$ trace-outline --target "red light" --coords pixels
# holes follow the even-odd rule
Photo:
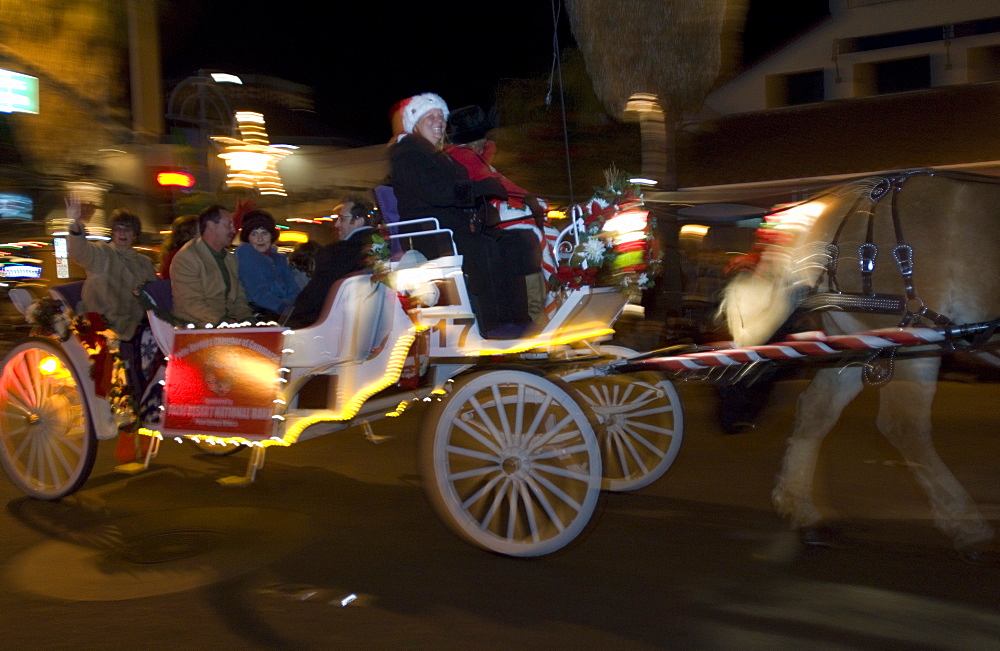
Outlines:
[[[193,187],[195,182],[194,177],[189,173],[177,171],[166,171],[157,173],[156,180],[160,186],[171,186],[187,188]]]

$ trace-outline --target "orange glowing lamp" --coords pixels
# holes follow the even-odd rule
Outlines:
[[[173,187],[190,188],[194,186],[195,180],[192,174],[180,171],[164,171],[157,173],[156,178],[158,185],[166,187]]]

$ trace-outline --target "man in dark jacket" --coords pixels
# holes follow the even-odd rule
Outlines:
[[[290,328],[301,328],[312,325],[319,319],[329,291],[336,282],[350,273],[369,267],[372,236],[376,218],[373,203],[356,197],[349,197],[338,208],[335,226],[340,236],[339,241],[324,247],[317,253],[313,276],[299,294],[287,323]]]

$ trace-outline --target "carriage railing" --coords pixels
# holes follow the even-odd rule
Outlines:
[[[454,240],[454,235],[452,229],[442,228],[437,218],[422,218],[398,222],[389,222],[385,224],[391,235],[401,238],[425,237],[440,234],[447,235],[452,249],[452,255],[458,255]],[[398,232],[403,226],[409,227],[423,223],[431,223],[435,228],[410,232]]]
[[[584,214],[582,206],[574,203],[570,211],[570,223],[560,231],[553,245],[554,254],[558,264],[568,263],[574,253],[580,245],[580,233],[585,231]],[[586,269],[588,264],[585,259],[582,266]]]

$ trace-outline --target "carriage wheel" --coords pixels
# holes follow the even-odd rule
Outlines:
[[[683,410],[676,390],[671,381],[658,373],[649,371],[638,373],[592,377],[572,383],[598,419],[594,429],[600,442],[603,459],[603,489],[618,492],[636,490],[655,482],[671,467],[679,451],[683,436]]]
[[[77,490],[88,477],[94,462],[97,443],[78,375],[59,346],[47,339],[29,339],[15,345],[4,358],[0,382],[0,462],[14,484],[31,497],[48,500],[57,499]]]
[[[510,368],[473,374],[458,382],[450,396],[426,416],[420,458],[427,491],[435,510],[449,526],[467,541],[489,550],[512,556],[536,556],[554,552],[574,540],[589,522],[600,494],[601,460],[597,440],[584,407],[567,384],[524,370]]]

